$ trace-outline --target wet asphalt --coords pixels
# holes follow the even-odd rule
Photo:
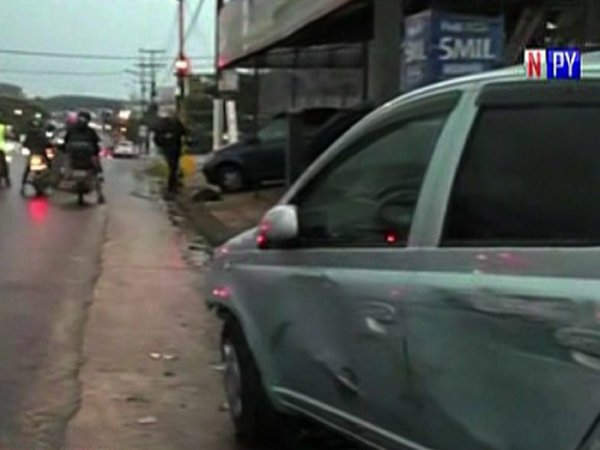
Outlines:
[[[78,376],[83,361],[81,355],[88,309],[93,300],[95,284],[101,269],[102,250],[109,218],[109,206],[96,206],[94,196],[90,196],[88,206],[78,207],[75,196],[59,192],[48,198],[34,198],[31,191],[25,197],[19,194],[19,180],[24,161],[17,157],[12,166],[13,188],[0,188],[0,449],[57,449],[63,446],[67,425],[79,408],[81,394]],[[132,173],[135,162],[112,161],[105,165],[106,176],[111,186],[110,195],[148,195],[138,189]],[[327,433],[313,430],[309,433],[302,432],[290,440],[290,450],[348,450],[352,447]]]
[[[78,367],[81,332],[85,318],[85,312],[92,299],[95,279],[98,275],[101,248],[107,215],[104,207],[77,207],[74,196],[58,195],[52,199],[44,198],[22,197],[19,193],[19,180],[24,161],[16,157],[12,167],[13,188],[0,190],[0,448],[24,448],[29,445],[48,448],[58,444],[68,420],[75,410],[78,402],[76,375]],[[42,386],[50,382],[54,385],[51,392],[43,392]],[[59,353],[49,354],[51,349],[61,348]]]

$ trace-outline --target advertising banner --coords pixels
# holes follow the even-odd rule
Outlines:
[[[309,0],[305,1],[293,0],[231,0],[219,11],[219,56],[218,61],[219,67],[224,67],[237,60],[264,49],[291,35],[308,24],[332,12],[352,0]]]
[[[431,72],[431,18],[432,12],[429,10],[406,18],[405,23],[404,55],[403,68],[403,85],[406,90],[421,86],[430,83],[433,79],[433,75]]]
[[[430,10],[407,18],[405,24],[406,28],[404,54],[403,87],[407,90],[437,81],[493,69],[501,66],[503,62],[504,44],[504,21],[502,17],[473,16]]]

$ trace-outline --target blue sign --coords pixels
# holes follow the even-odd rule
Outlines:
[[[431,25],[431,11],[425,11],[425,12],[407,17],[405,23],[404,55],[403,68],[403,86],[408,89],[429,83],[432,78],[429,52],[430,44],[429,40]]]
[[[580,50],[572,48],[547,48],[546,53],[547,79],[581,79],[581,55]]]
[[[405,22],[405,29],[403,85],[406,90],[437,81],[493,69],[502,65],[504,48],[504,22],[503,17],[474,16],[450,13],[434,10],[429,10],[407,18]]]

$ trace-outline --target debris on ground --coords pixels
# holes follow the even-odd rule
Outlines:
[[[138,418],[136,422],[141,425],[147,425],[156,424],[157,422],[157,418],[153,416],[146,416],[144,417]]]
[[[222,196],[221,196],[220,192],[215,189],[207,187],[203,187],[191,196],[193,202],[197,202],[216,201],[222,200]]]
[[[142,396],[138,395],[132,395],[125,398],[126,402],[133,403],[149,403],[150,401],[146,398]]]
[[[224,401],[226,402],[222,403],[219,409],[220,412],[226,412],[230,410],[230,406],[229,406],[228,402]]]
[[[210,365],[211,369],[217,372],[224,372],[225,370],[225,364],[221,363],[214,363]]]

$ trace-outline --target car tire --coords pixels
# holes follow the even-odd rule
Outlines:
[[[217,171],[217,183],[223,192],[233,192],[240,191],[245,185],[245,180],[243,172],[239,166],[232,164],[224,164]]]
[[[231,318],[226,321],[223,330],[221,349],[225,368],[223,379],[230,414],[235,427],[236,436],[247,445],[276,445],[284,441],[286,418],[274,408],[264,388],[261,375],[248,345],[241,327],[235,319]]]

